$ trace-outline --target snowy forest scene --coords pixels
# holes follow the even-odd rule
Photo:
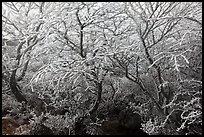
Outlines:
[[[2,2],[2,135],[202,135],[202,2]]]

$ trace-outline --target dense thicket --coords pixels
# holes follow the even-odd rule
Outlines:
[[[62,2],[2,2],[2,9],[2,116],[10,116],[18,121],[23,121],[20,125],[26,124],[26,134],[75,134],[148,134],[152,135],[159,134],[202,134],[202,38],[202,3],[196,2]]]

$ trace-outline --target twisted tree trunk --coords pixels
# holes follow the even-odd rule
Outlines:
[[[16,73],[16,70],[14,70],[11,75],[9,84],[11,89],[11,91],[14,95],[18,102],[23,102],[23,100],[26,104],[27,102],[27,100],[26,99],[20,91],[20,89],[17,83],[17,81],[15,77]]]

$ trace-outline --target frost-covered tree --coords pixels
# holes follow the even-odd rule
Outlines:
[[[18,102],[29,102],[27,97],[23,94],[35,94],[43,102],[42,109],[39,110],[39,115],[43,112],[52,119],[64,119],[55,115],[66,115],[66,121],[63,126],[70,127],[69,125],[79,117],[87,114],[95,117],[98,111],[109,103],[113,104],[119,100],[125,100],[130,107],[142,115],[145,120],[146,124],[144,129],[150,134],[155,134],[162,130],[167,134],[177,133],[176,130],[188,133],[194,132],[199,134],[200,131],[194,129],[193,126],[200,126],[202,113],[201,97],[202,93],[202,78],[201,74],[202,64],[202,7],[201,3],[195,2],[122,2],[115,3],[111,2],[4,2],[2,8],[2,34],[3,38],[2,47],[2,74],[5,82],[15,96]],[[173,128],[168,131],[162,129]]]

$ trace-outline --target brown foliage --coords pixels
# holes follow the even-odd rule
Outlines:
[[[16,128],[20,126],[17,122],[16,120],[11,117],[2,117],[2,134],[5,135],[13,135],[16,129]]]
[[[2,118],[2,135],[29,135],[30,133],[31,125],[29,124],[20,125],[18,122],[18,121],[11,117],[7,116],[3,117]]]

